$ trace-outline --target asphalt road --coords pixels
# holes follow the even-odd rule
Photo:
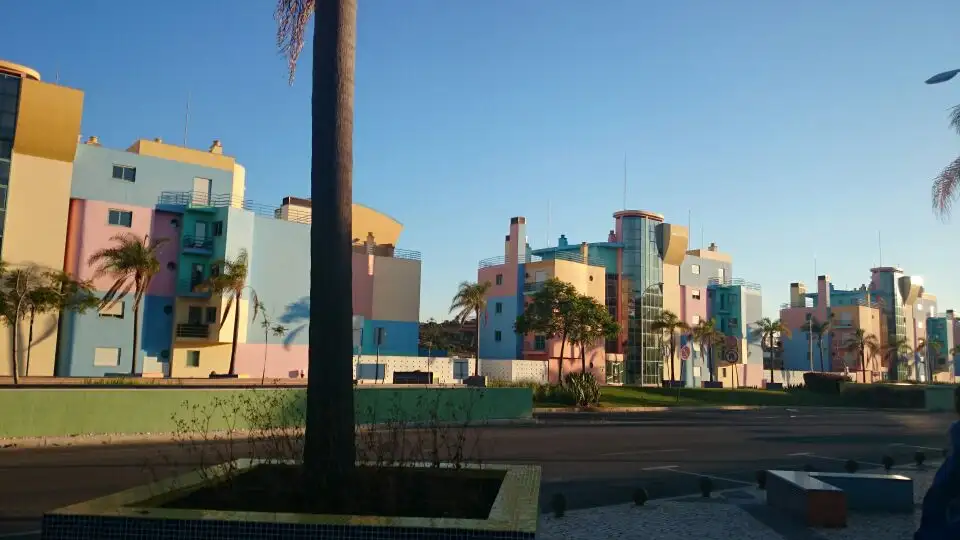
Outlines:
[[[938,459],[953,415],[924,413],[801,409],[763,409],[731,412],[684,410],[634,414],[550,415],[534,425],[492,427],[475,430],[475,456],[487,462],[540,464],[543,472],[541,506],[545,512],[552,494],[562,492],[572,509],[628,502],[635,487],[645,487],[653,499],[697,493],[699,475],[712,476],[717,491],[753,484],[757,469],[799,469],[808,464],[820,470],[841,470],[846,460],[857,459],[863,468],[877,467],[883,455],[891,455],[899,463],[910,463],[916,450]],[[195,468],[200,460],[172,444],[129,444],[22,449],[0,449],[0,538],[32,538],[42,512],[149,482],[157,477]],[[203,459],[226,457],[223,453],[211,452]]]

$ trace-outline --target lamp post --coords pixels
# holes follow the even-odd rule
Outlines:
[[[641,314],[640,319],[641,325],[641,358],[640,369],[641,387],[644,383],[645,356],[646,348],[644,342],[646,332],[644,324],[645,320],[645,298],[654,287],[663,287],[663,282],[657,282],[646,287],[641,294]]]

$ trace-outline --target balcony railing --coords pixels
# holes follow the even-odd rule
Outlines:
[[[746,281],[740,278],[726,279],[722,279],[718,277],[713,277],[708,279],[708,286],[712,287],[723,286],[740,286],[750,290],[760,291],[761,289],[760,285],[756,283]]]
[[[213,238],[209,236],[201,236],[187,235],[183,237],[181,244],[181,249],[187,249],[208,251],[212,251],[213,247]]]
[[[208,296],[211,294],[209,290],[205,290],[200,286],[205,282],[192,279],[180,279],[177,284],[177,290],[178,294],[188,296]]]
[[[547,256],[535,255],[528,254],[520,257],[512,257],[500,256],[483,259],[478,263],[478,268],[484,268],[502,265],[517,261],[522,264],[553,260],[562,260],[584,264],[596,267],[605,267],[605,263],[587,257],[586,262],[582,255],[578,252],[556,251]]]
[[[202,324],[185,323],[187,324],[176,324],[176,337],[181,338],[192,338],[207,339],[210,335],[210,330],[209,325]]]
[[[534,294],[542,290],[545,282],[542,281],[538,282],[529,282],[523,284],[523,294]]]

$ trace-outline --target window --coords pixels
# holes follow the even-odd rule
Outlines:
[[[701,299],[701,291],[698,289],[694,289],[691,291],[691,295],[692,299],[696,299],[697,300]]]
[[[692,264],[691,267],[691,273],[695,275],[699,275],[700,273],[700,265],[698,264]]]
[[[469,377],[469,362],[466,360],[455,360],[453,363],[453,378],[456,380],[461,380]]]
[[[718,268],[717,271],[717,276],[722,284],[725,282],[725,269],[723,268]]]
[[[503,283],[503,274],[496,274],[495,280],[495,284],[498,285],[502,285]]]
[[[186,366],[196,368],[200,367],[200,350],[186,350]]]
[[[502,332],[498,330],[496,330],[494,334],[495,341],[497,342],[501,342],[502,340]]]
[[[114,302],[99,309],[98,313],[100,317],[106,317],[123,319],[124,315],[124,302]]]
[[[216,237],[223,236],[223,221],[217,221],[212,224],[212,235]]]
[[[94,353],[94,366],[103,367],[119,367],[121,348],[101,347],[96,347]]]
[[[217,307],[207,307],[205,315],[206,315],[205,320],[206,324],[217,324]]]
[[[542,335],[537,335],[534,339],[534,350],[540,351],[544,351],[546,348],[546,337]]]
[[[701,321],[701,319],[699,315],[693,315],[691,319],[691,324],[696,325],[700,323]]]
[[[110,209],[108,212],[108,224],[123,227],[132,227],[132,212],[122,210]]]
[[[220,275],[220,265],[218,264],[212,264],[210,268],[210,273],[211,277],[216,277]]]
[[[357,379],[362,380],[385,380],[385,364],[366,363],[357,364],[356,374],[357,372]]]
[[[736,318],[730,318],[728,322],[728,327],[732,329],[739,328],[738,323],[738,319]]]
[[[502,311],[503,306],[502,302],[496,302],[495,305],[495,313],[499,314],[503,312]]]
[[[113,179],[123,180],[129,182],[135,182],[136,178],[136,169],[135,167],[120,165],[114,165],[112,175]]]
[[[6,210],[7,193],[8,187],[5,185],[0,185],[0,210]]]
[[[721,369],[721,376],[723,377],[727,377],[727,369],[728,368],[724,367],[722,368]]]

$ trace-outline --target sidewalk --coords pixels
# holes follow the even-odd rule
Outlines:
[[[918,504],[914,514],[849,514],[847,527],[843,529],[818,529],[805,527],[789,520],[766,505],[765,492],[753,487],[732,489],[716,493],[709,499],[696,496],[654,500],[639,508],[632,503],[566,512],[564,518],[556,518],[551,514],[544,514],[540,519],[537,538],[543,540],[581,540],[638,538],[638,531],[642,531],[642,538],[661,540],[788,540],[900,540],[912,538],[920,519],[920,504],[930,485],[939,463],[932,463],[919,470],[913,465],[892,469],[895,473],[914,478],[914,500]]]

